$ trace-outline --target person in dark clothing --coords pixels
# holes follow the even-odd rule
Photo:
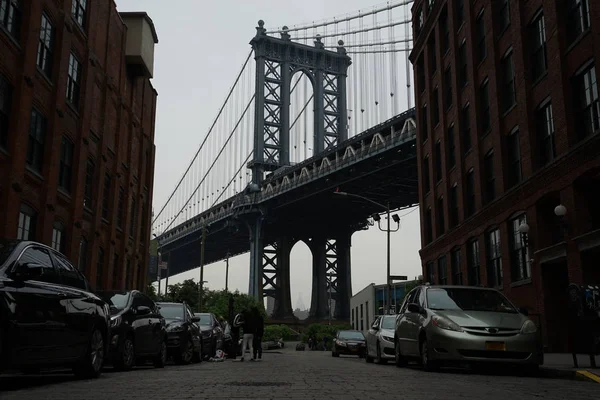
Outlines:
[[[260,313],[257,307],[253,307],[252,312],[256,322],[256,331],[254,335],[253,342],[253,349],[254,353],[253,353],[255,360],[258,354],[258,359],[262,359],[262,338],[264,334],[264,319]]]
[[[243,336],[241,361],[244,361],[246,349],[249,347],[250,353],[252,357],[251,360],[252,361],[256,360],[254,358],[253,339],[256,332],[256,327],[257,323],[256,318],[254,314],[251,310],[246,310],[243,314],[244,323],[243,324]]]

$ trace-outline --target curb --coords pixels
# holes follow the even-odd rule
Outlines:
[[[579,370],[575,373],[577,381],[578,380],[587,381],[589,382],[600,383],[600,376],[585,370]]]

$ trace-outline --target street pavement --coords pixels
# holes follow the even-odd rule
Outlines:
[[[168,365],[165,369],[139,368],[129,372],[114,373],[108,368],[98,380],[77,380],[70,375],[45,374],[34,376],[0,376],[0,400],[21,399],[67,400],[122,399],[215,399],[313,399],[404,399],[408,400],[441,399],[487,399],[567,399],[571,400],[597,398],[599,386],[595,383],[557,379],[512,376],[506,374],[492,375],[456,370],[437,373],[426,373],[417,366],[400,369],[391,364],[387,365],[366,364],[364,360],[353,357],[332,358],[330,353],[317,351],[297,352],[288,346],[280,351],[263,353],[263,360],[256,362],[227,360],[223,362],[206,362],[185,366]]]

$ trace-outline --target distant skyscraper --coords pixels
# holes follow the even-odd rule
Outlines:
[[[302,310],[303,312],[306,308],[306,307],[303,301],[302,297],[302,293],[299,293],[297,303],[296,308]]]
[[[267,299],[267,306],[266,311],[268,316],[271,316],[273,313],[274,309],[275,299],[272,297],[268,296]]]

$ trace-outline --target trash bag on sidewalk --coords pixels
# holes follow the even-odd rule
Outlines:
[[[221,350],[217,350],[215,356],[210,358],[209,361],[216,362],[222,362],[225,360],[226,356],[226,354]]]

